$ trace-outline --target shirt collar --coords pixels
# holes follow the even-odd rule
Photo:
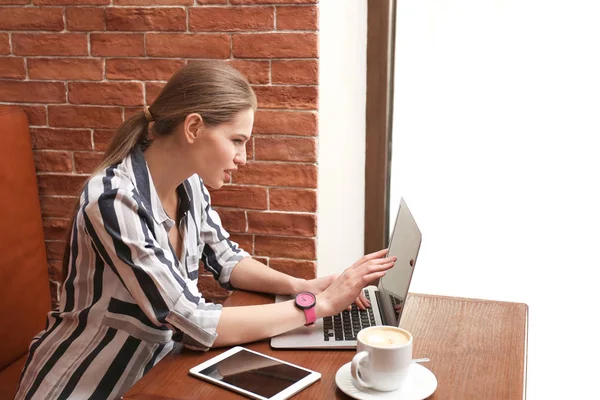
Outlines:
[[[156,222],[161,224],[165,223],[169,230],[175,223],[167,214],[163,207],[155,187],[148,167],[141,147],[138,144],[132,151],[130,155],[132,170],[135,180],[135,184],[144,205],[151,213]],[[186,215],[190,208],[191,204],[190,194],[184,182],[177,187],[177,191],[180,201],[179,212],[181,216]]]

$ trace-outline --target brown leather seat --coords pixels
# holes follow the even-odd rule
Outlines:
[[[0,399],[12,399],[14,394],[30,343],[34,335],[44,328],[47,313],[51,306],[48,271],[38,190],[27,117],[24,112],[15,107],[2,106],[0,110],[0,317],[2,321],[0,325]]]

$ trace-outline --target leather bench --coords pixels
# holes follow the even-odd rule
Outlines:
[[[0,106],[0,320],[0,399],[13,399],[32,338],[44,328],[47,313],[51,307],[48,271],[39,196],[27,117],[23,111],[16,107]]]

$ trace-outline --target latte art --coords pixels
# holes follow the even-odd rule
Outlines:
[[[371,346],[382,347],[391,347],[404,345],[410,341],[410,337],[401,331],[392,328],[380,327],[368,329],[368,331],[362,332],[361,336],[364,343]]]

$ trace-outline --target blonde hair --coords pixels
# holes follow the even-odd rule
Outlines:
[[[153,103],[142,112],[137,113],[120,125],[108,146],[101,163],[92,174],[92,176],[121,161],[139,144],[145,148],[150,145],[149,124],[153,121],[152,136],[168,136],[183,122],[189,114],[200,113],[206,126],[214,126],[231,121],[237,113],[250,109],[256,110],[257,102],[255,94],[247,80],[239,71],[222,61],[206,60],[191,62],[174,73]],[[64,280],[67,276],[70,254],[70,244],[76,207],[73,213],[63,259],[62,271]]]

